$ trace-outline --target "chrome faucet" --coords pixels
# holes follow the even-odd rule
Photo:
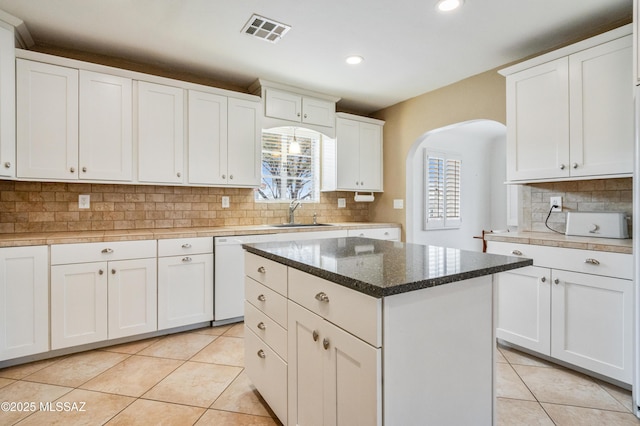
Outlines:
[[[295,217],[294,213],[297,208],[301,205],[301,202],[297,199],[293,199],[290,204],[289,207],[289,224],[294,224],[295,222]]]

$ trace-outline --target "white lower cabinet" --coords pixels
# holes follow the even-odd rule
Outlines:
[[[193,238],[158,240],[158,329],[160,330],[213,320],[213,238],[209,237]]]
[[[144,241],[51,245],[51,349],[58,349],[154,331],[157,329],[157,281],[156,244],[155,240]]]
[[[392,228],[379,228],[357,229],[348,230],[348,237],[361,237],[377,239],[385,240],[400,241],[400,228],[394,227]]]
[[[497,274],[494,282],[497,295],[497,325],[496,336],[502,340],[613,379],[630,384],[632,380],[633,329],[633,283],[631,279],[631,255],[488,241],[488,253],[518,255],[533,258],[535,266]]]
[[[48,246],[34,246],[32,247],[17,247],[0,249],[0,320],[0,361],[45,352],[49,349],[49,303],[48,280]]]

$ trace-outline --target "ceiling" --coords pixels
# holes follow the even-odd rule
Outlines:
[[[105,0],[0,0],[0,9],[22,19],[38,47],[47,46],[110,56],[139,63],[181,70],[245,89],[258,78],[283,83],[340,97],[339,109],[367,114],[479,73],[599,32],[630,20],[633,0],[466,0],[462,8],[449,14],[437,13],[434,0]],[[291,30],[276,44],[245,35],[240,31],[254,13],[291,26]],[[364,62],[356,66],[345,64],[345,58],[353,54],[364,56]]]

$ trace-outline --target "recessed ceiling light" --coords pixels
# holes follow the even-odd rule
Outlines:
[[[439,11],[443,12],[447,12],[452,11],[458,8],[463,4],[464,0],[441,0],[437,3],[436,7]]]
[[[364,59],[362,56],[354,55],[346,58],[346,60],[347,64],[354,65],[360,64]]]

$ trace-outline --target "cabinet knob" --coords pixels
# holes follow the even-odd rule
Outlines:
[[[546,276],[545,278],[544,276],[540,278],[540,280],[542,283],[546,282]]]
[[[600,262],[596,259],[592,258],[589,258],[585,259],[584,263],[594,265],[600,265]]]
[[[262,359],[266,358],[266,356],[265,352],[261,349],[257,352],[257,356],[260,358],[264,358]]]
[[[116,274],[116,270],[114,269],[112,269],[111,272],[112,274]]]
[[[181,177],[181,173],[179,171],[177,174],[178,179],[179,178]]]
[[[257,328],[261,330],[265,330],[266,328],[265,324],[262,322],[261,322],[257,324]]]
[[[5,168],[10,168],[11,166],[11,162],[5,162],[4,165]]]
[[[257,300],[262,302],[266,301],[266,296],[265,298],[264,294],[261,294],[257,296]]]
[[[298,116],[296,117],[300,117],[301,115],[301,114],[299,111],[296,115]]]
[[[355,182],[356,186],[359,186],[359,182],[357,181]]]
[[[565,169],[565,165],[564,164],[560,164],[559,168],[561,169],[559,170],[564,170]]]
[[[188,249],[192,247],[191,244],[187,243],[186,243],[182,245],[183,250],[184,249]]]
[[[560,282],[561,281],[557,278],[555,279],[554,280],[554,284],[558,285]]]
[[[576,163],[572,163],[572,168],[576,169],[578,168],[578,164]]]
[[[75,169],[76,168],[72,167],[69,169],[71,173],[75,173]]]
[[[522,254],[522,252],[520,250],[514,249],[512,252],[513,255],[521,256]]]
[[[304,114],[304,118],[307,118],[309,116],[306,114]]]
[[[257,268],[257,272],[262,274],[267,272],[266,271],[266,270],[264,266],[261,266]]]
[[[362,180],[360,183],[361,186],[364,186],[364,182]]]
[[[82,172],[86,173],[87,171],[87,167],[83,167],[82,170]]]
[[[317,341],[319,337],[319,334],[317,330],[313,330],[312,335],[314,341]]]
[[[323,292],[319,292],[321,293],[316,294],[315,299],[321,302],[329,303],[329,298],[327,294]]]
[[[323,347],[326,351],[329,348],[330,344],[330,343],[328,338],[324,338],[323,341]]]
[[[190,257],[185,257],[181,260],[184,262],[191,262],[192,260],[192,258]]]
[[[101,269],[98,271],[99,275],[103,275],[104,274],[104,270]]]
[[[233,175],[230,175],[229,178],[230,179],[232,180],[233,179]]]
[[[222,179],[226,179],[226,175],[224,174],[220,177],[222,177]]]
[[[110,254],[114,252],[113,249],[109,248],[106,248],[102,250],[101,253],[106,254]]]

